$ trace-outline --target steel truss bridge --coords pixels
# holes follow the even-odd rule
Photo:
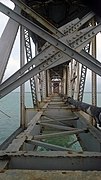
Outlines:
[[[0,3],[0,11],[9,17],[8,22],[0,38],[0,98],[2,98],[20,86],[20,126],[5,142],[0,145],[0,171],[3,179],[11,179],[13,174],[15,173],[15,179],[20,178],[26,179],[30,178],[53,179],[66,179],[71,176],[73,180],[76,177],[80,179],[92,179],[101,178],[101,132],[99,127],[101,126],[101,108],[97,106],[96,98],[97,94],[96,85],[96,77],[97,75],[101,76],[101,63],[96,58],[96,36],[101,30],[101,25],[100,18],[96,16],[93,12],[80,1],[68,0],[69,1],[53,0],[36,1],[32,0],[11,0],[15,5],[14,10],[10,9],[5,4]],[[18,32],[20,28],[20,69],[18,70],[5,81],[3,79],[12,49],[14,43]],[[87,72],[87,68],[92,71],[92,105],[83,102],[82,103]],[[25,108],[25,104],[24,95],[25,97],[24,83],[30,79],[30,84],[33,104],[33,108]],[[62,144],[64,140],[71,136],[75,138],[67,145]],[[35,45],[35,50],[31,49],[31,42],[33,41]],[[35,51],[35,58],[31,55],[33,51]],[[74,145],[79,148],[72,149],[73,144]],[[25,64],[25,56],[27,60]]]

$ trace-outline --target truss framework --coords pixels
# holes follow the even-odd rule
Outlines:
[[[84,40],[84,42],[86,41],[86,43],[88,43],[87,39],[89,39],[90,42],[90,40],[94,35],[100,31],[100,24],[95,27],[94,28],[93,26],[91,31],[88,31],[88,35],[86,35],[79,39],[75,41],[73,45],[67,46],[61,42],[62,41],[64,40],[64,37],[60,41],[54,37],[52,36],[48,33],[41,29],[37,26],[34,24],[32,25],[32,22],[30,22],[16,13],[9,9],[3,5],[1,5],[2,9],[1,9],[3,13],[3,7],[4,9],[4,13],[8,14],[7,11],[9,11],[9,16],[13,15],[13,18],[18,21],[22,21],[19,23],[21,23],[26,26],[30,25],[29,26],[28,28],[33,31],[32,28],[33,25],[34,31],[34,32],[41,36],[42,38],[42,33],[44,33],[44,39],[49,41],[52,44],[56,46],[57,47],[55,48],[51,46],[50,47],[45,49],[47,51],[46,52],[50,50],[51,47],[51,56],[55,55],[53,54],[59,51],[55,49],[58,48],[59,48],[67,55],[71,56],[71,58],[75,58],[78,61],[84,64],[84,65],[87,64],[88,68],[92,69],[94,71],[100,75],[100,64],[97,60],[96,62],[92,61],[86,57],[85,57],[77,52],[69,46],[74,46],[75,48],[75,44],[77,45]],[[10,85],[8,80],[7,84],[8,82],[8,86],[6,86],[6,91],[5,88],[1,90],[1,97],[2,97],[26,81],[33,76],[32,75],[32,74],[35,75],[40,72],[46,69],[58,59],[55,57],[50,59],[46,59],[51,57],[50,56],[50,52],[48,55],[49,57],[48,58],[45,52],[46,51],[43,51],[38,55],[38,59],[41,57],[40,61],[44,60],[43,61],[39,67],[38,65],[32,70],[29,71],[31,72],[26,73],[22,76],[19,79],[18,77],[19,73],[21,76],[22,72],[23,72],[29,68],[29,64],[28,63],[10,78],[11,82],[11,85]],[[82,49],[85,44],[85,43],[79,47]],[[60,51],[60,54],[58,54],[59,60],[61,55],[61,53]],[[45,54],[43,59],[42,58],[42,54],[44,53]],[[16,81],[14,80],[17,78],[18,78]],[[31,61],[32,64],[31,65],[34,63]],[[87,38],[88,36],[90,38]],[[65,39],[65,43],[66,41]],[[88,21],[88,18],[87,19]],[[82,23],[82,20],[81,21]],[[78,34],[77,35],[78,37]],[[75,40],[75,37],[74,38]],[[83,53],[84,55],[84,52]],[[14,81],[16,82],[13,82]],[[1,87],[2,89],[2,86]],[[66,37],[65,38],[66,39]]]
[[[46,99],[46,104],[42,108],[35,110],[37,112],[27,125],[27,129],[24,130],[11,141],[9,139],[9,145],[0,152],[1,163],[3,170],[9,163],[9,168],[38,169],[51,170],[53,169],[58,170],[62,169],[69,170],[73,169],[80,170],[101,170],[100,162],[101,156],[101,138],[100,140],[101,133],[94,127],[88,124],[88,122],[83,117],[79,115],[75,108],[64,106],[62,102],[58,98],[50,102],[50,99]],[[7,94],[25,82],[39,73],[61,64],[66,63],[70,63],[72,59],[76,59],[75,63],[74,76],[76,73],[76,63],[79,62],[85,66],[101,76],[101,63],[94,58],[82,49],[87,45],[98,32],[100,32],[101,27],[101,23],[93,27],[92,26],[84,28],[81,27],[95,15],[92,13],[90,13],[80,20],[78,18],[58,29],[53,26],[40,17],[38,20],[41,24],[44,22],[44,26],[51,31],[55,35],[52,35],[48,32],[38,26],[24,17],[18,12],[13,11],[0,3],[0,11],[2,12],[17,22],[17,26],[18,28],[18,23],[27,28],[31,31],[39,36],[48,42],[42,47],[42,51],[32,59],[30,47],[30,42],[26,41],[27,42],[26,49],[28,48],[27,54],[29,59],[27,64],[26,64],[4,82],[0,86],[0,98],[4,97]],[[54,137],[72,135],[76,135],[77,139],[71,143],[74,144],[80,139],[81,145],[83,141],[83,145],[81,151],[73,150],[69,147],[62,147],[58,145],[54,145],[50,143],[44,142],[44,140],[50,137]],[[24,4],[21,1],[11,0],[16,4],[22,9],[36,19],[39,15],[34,12],[30,9]],[[57,132],[44,134],[39,134],[42,130],[41,127],[44,128],[46,127],[57,130]],[[67,114],[63,118],[64,110],[75,111],[73,119],[67,118]],[[49,149],[49,152],[32,152],[39,146]],[[8,52],[10,53],[13,43],[13,41]],[[42,116],[47,117],[42,121]],[[14,34],[11,39],[14,40],[15,36]],[[4,61],[5,65],[7,62],[7,58]],[[16,27],[15,32],[16,34],[17,29]],[[3,67],[3,74],[5,70]],[[45,88],[45,81],[43,85]],[[9,26],[11,23],[9,20]],[[55,122],[53,121],[55,116]],[[34,69],[32,67],[35,65]],[[74,80],[76,78],[73,76]],[[7,158],[5,162],[5,157]],[[49,166],[46,165],[49,163]]]

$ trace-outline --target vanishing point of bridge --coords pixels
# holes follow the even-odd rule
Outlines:
[[[0,2],[0,11],[9,17],[8,22],[2,34],[0,41],[0,98],[2,98],[20,86],[20,126],[0,147],[0,165],[2,177],[10,179],[10,173],[16,172],[20,179],[21,172],[24,178],[25,175],[24,170],[26,169],[26,176],[32,176],[33,171],[27,171],[28,170],[40,170],[38,173],[34,171],[34,176],[36,177],[40,176],[47,179],[48,175],[51,178],[65,179],[70,176],[68,170],[78,170],[87,175],[82,171],[92,171],[92,175],[88,173],[89,177],[96,175],[100,177],[99,171],[101,170],[101,133],[100,129],[101,123],[101,108],[96,106],[96,75],[101,76],[101,63],[96,58],[96,36],[101,30],[101,26],[100,19],[84,5],[77,1],[69,0],[71,1],[53,1],[41,1],[28,0],[24,1],[18,0],[11,0],[15,5],[14,10],[12,10]],[[20,69],[17,71],[4,82],[3,79],[15,39],[17,35],[18,29],[20,29]],[[92,71],[92,106],[83,102],[82,103],[87,72],[87,68]],[[30,84],[33,104],[33,108],[25,108],[25,96],[24,83],[30,79]],[[33,40],[35,47],[35,57],[32,56],[32,51],[31,44]],[[75,179],[75,175],[80,179],[82,175],[76,172],[70,175]],[[49,170],[46,174],[42,170]],[[26,57],[27,63],[24,62]],[[72,140],[68,143],[69,138]]]

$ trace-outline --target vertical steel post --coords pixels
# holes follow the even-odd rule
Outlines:
[[[71,63],[69,63],[69,65],[67,67],[67,96],[70,97],[71,97],[71,70],[70,72]]]
[[[63,93],[65,96],[66,92],[66,67],[64,67],[63,70]]]
[[[35,81],[36,91],[36,95],[37,103],[36,103],[38,107],[41,101],[41,97],[40,86],[40,82],[39,77],[40,79],[40,74],[37,74],[35,77]],[[36,41],[35,46],[35,55],[39,54],[38,53],[38,43]]]
[[[67,94],[67,82],[68,84],[67,79],[67,64],[65,68],[66,68],[66,96]]]
[[[53,93],[52,86],[53,82],[51,85],[50,76],[50,70],[47,70],[47,83],[48,95],[48,97],[51,92]]]
[[[45,75],[46,73],[46,98],[48,95],[48,86],[47,73],[47,69]]]
[[[93,71],[92,73],[92,105],[96,106],[97,104],[97,87],[96,82],[97,84],[96,79],[96,75]],[[92,55],[95,59],[96,57],[96,35],[92,40]],[[96,24],[95,20],[93,17],[92,24],[94,27]],[[91,124],[93,124],[93,119],[91,119]]]
[[[61,95],[61,80],[59,83],[59,92]]]
[[[73,58],[71,61],[71,95],[72,99],[74,95],[74,90],[73,83],[72,78],[73,80]]]
[[[77,101],[79,89],[79,70],[80,70],[79,66],[79,62],[77,62],[77,73],[76,86],[76,91],[75,98]]]
[[[20,87],[20,126],[24,128],[25,126],[25,86],[23,83]],[[24,63],[25,65],[24,49],[24,30],[23,26],[20,26],[20,68],[23,67]]]
[[[43,101],[46,97],[46,71],[42,71],[42,95]]]

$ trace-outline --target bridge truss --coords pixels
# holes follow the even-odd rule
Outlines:
[[[20,0],[12,0],[16,7],[12,10],[0,2],[0,11],[10,18],[0,39],[0,65],[1,63],[0,70],[0,98],[4,97],[18,87],[23,85],[26,81],[30,80],[32,97],[34,106],[34,109],[25,109],[23,98],[21,100],[21,121],[19,129],[4,142],[1,146],[0,156],[1,169],[9,168],[10,169],[23,169],[46,170],[101,170],[101,131],[95,127],[89,122],[90,116],[92,116],[99,125],[101,121],[100,116],[101,109],[94,106],[90,108],[90,105],[87,105],[86,115],[81,111],[85,111],[85,106],[81,107],[81,104],[78,108],[75,103],[71,105],[64,102],[68,96],[82,102],[84,89],[86,73],[87,68],[97,75],[101,76],[101,63],[93,56],[83,49],[91,44],[93,39],[101,30],[101,23],[96,23],[92,25],[92,19],[96,20],[94,12],[90,12],[81,18],[76,18],[58,28],[52,24]],[[27,62],[26,64],[22,63],[21,68],[17,71],[5,81],[2,80],[6,69],[11,51],[17,34],[18,28],[20,28],[21,35],[20,40],[20,52],[21,62],[23,62],[25,57],[24,46],[26,51]],[[57,137],[57,139],[61,137],[65,138],[70,135],[75,135],[75,140],[66,147],[56,144],[49,143],[47,139]],[[37,54],[32,58],[30,35],[35,43]],[[80,147],[78,151],[71,148],[74,143],[79,143]],[[22,88],[21,93],[24,94],[24,89]],[[91,108],[95,108],[94,114]],[[25,31],[21,31],[23,27]],[[81,75],[80,72],[80,66],[81,68]],[[97,91],[94,90],[93,94]],[[92,85],[96,87],[96,84]],[[39,150],[43,148],[43,151]]]

